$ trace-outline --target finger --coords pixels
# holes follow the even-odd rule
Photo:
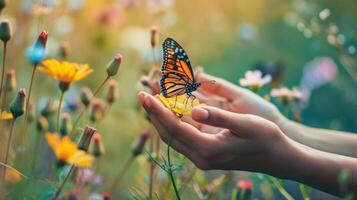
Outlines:
[[[215,134],[221,131],[223,129],[215,127],[207,125],[207,124],[198,123],[197,121],[193,120],[191,116],[186,116],[182,118],[183,121],[189,124],[190,124],[195,127],[202,132],[208,133],[211,134]]]
[[[196,158],[196,150],[193,150],[191,146],[184,144],[174,138],[172,138],[170,142],[170,145],[178,152],[184,155],[190,159],[192,160],[192,159]],[[166,144],[168,143],[169,133],[157,120],[155,117],[152,117],[151,120],[158,133],[160,137]]]
[[[243,138],[248,138],[252,136],[254,127],[254,122],[250,116],[252,115],[240,114],[234,113],[217,108],[208,106],[202,106],[198,107],[194,107],[192,111],[192,118],[198,122],[210,125],[224,128],[229,129],[239,136]]]
[[[220,78],[216,77],[203,73],[199,73],[197,77],[198,81],[201,82],[201,86],[199,90],[202,90],[225,98],[230,101],[240,96],[242,91],[244,91],[244,89],[237,86],[231,83]],[[213,80],[216,82],[212,83],[208,83]]]
[[[159,124],[163,127],[178,140],[183,143],[188,145],[197,146],[203,143],[209,143],[210,139],[209,134],[202,133],[195,128],[191,125],[181,121],[170,110],[166,108],[155,98],[149,94],[142,92],[140,92],[138,96],[139,99],[142,103],[145,109],[148,113],[150,117],[156,119]]]

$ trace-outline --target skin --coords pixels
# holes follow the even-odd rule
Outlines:
[[[162,140],[167,142],[170,133],[172,138],[171,144],[174,149],[186,156],[199,168],[205,170],[219,169],[228,170],[241,170],[265,173],[276,177],[298,181],[321,190],[341,197],[351,192],[357,197],[357,158],[345,156],[350,150],[356,154],[357,136],[346,133],[342,134],[332,131],[307,127],[292,122],[284,118],[274,106],[248,90],[235,86],[221,79],[201,73],[198,77],[199,81],[205,81],[216,80],[215,84],[203,84],[196,96],[210,106],[200,106],[193,109],[190,117],[179,119],[169,110],[162,105],[156,98],[146,92],[139,92],[138,98],[150,117]],[[341,187],[338,178],[343,170],[347,171],[349,175],[345,187]],[[304,137],[308,134],[318,134],[314,137]],[[334,138],[329,141],[328,137]]]

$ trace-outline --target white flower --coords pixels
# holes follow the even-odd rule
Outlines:
[[[240,79],[240,85],[243,86],[248,86],[252,88],[258,88],[258,89],[264,85],[270,83],[272,78],[271,77],[270,75],[265,75],[263,78],[262,73],[262,72],[258,70],[254,70],[256,71],[248,71],[245,73],[245,77]]]
[[[273,97],[280,98],[284,98],[290,100],[294,99],[295,100],[305,100],[305,96],[306,96],[303,91],[298,88],[294,87],[291,90],[286,87],[283,87],[279,88],[275,88],[271,90],[271,96]]]

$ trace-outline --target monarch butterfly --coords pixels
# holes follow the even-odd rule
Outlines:
[[[161,92],[166,98],[177,97],[177,96],[187,94],[189,99],[191,97],[197,98],[191,93],[199,88],[201,84],[200,82],[196,82],[190,62],[186,52],[175,40],[170,38],[166,38],[163,44],[163,63],[161,71],[162,73],[160,84]]]

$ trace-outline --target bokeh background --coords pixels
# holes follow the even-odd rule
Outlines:
[[[236,84],[247,70],[269,66],[282,71],[281,81],[277,85],[294,86],[310,85],[305,80],[313,81],[318,78],[303,79],[305,69],[318,64],[312,62],[315,58],[323,57],[329,60],[328,65],[337,68],[337,74],[312,89],[309,101],[302,113],[302,122],[307,125],[353,132],[357,132],[357,68],[356,63],[357,31],[357,2],[353,0],[336,1],[330,0],[288,0],[228,0],[224,1],[190,0],[12,0],[7,2],[7,7],[1,14],[0,19],[8,19],[12,23],[14,35],[8,46],[8,56],[7,67],[16,69],[19,87],[27,87],[30,77],[32,67],[25,57],[25,49],[34,42],[41,31],[46,29],[49,33],[48,48],[49,57],[60,58],[60,46],[69,47],[68,60],[81,63],[89,63],[96,71],[87,78],[73,86],[66,100],[78,99],[78,91],[83,84],[94,88],[105,75],[105,66],[118,51],[125,56],[118,75],[115,79],[119,80],[120,98],[113,106],[108,116],[97,127],[98,131],[102,134],[107,152],[103,158],[101,170],[104,180],[111,180],[114,173],[118,171],[128,157],[128,150],[130,145],[143,129],[149,126],[144,117],[142,112],[138,112],[138,104],[136,97],[138,90],[137,84],[140,76],[148,72],[153,66],[153,57],[150,42],[150,27],[154,25],[159,29],[160,43],[167,37],[171,37],[178,41],[186,50],[193,66],[202,66],[206,72],[226,79]],[[58,84],[41,74],[37,74],[32,102],[40,102],[47,98],[57,98],[59,92],[54,89]],[[132,166],[121,186],[122,189],[133,186],[146,188],[145,175],[147,168],[140,163],[146,162],[144,156]],[[271,199],[280,197],[272,192],[270,197],[257,192],[257,197]],[[161,62],[161,47],[155,48],[155,57]],[[36,187],[28,196],[36,194],[44,188]],[[299,200],[296,190],[291,189]],[[24,181],[19,187],[29,184]],[[260,92],[266,93],[268,88]]]

